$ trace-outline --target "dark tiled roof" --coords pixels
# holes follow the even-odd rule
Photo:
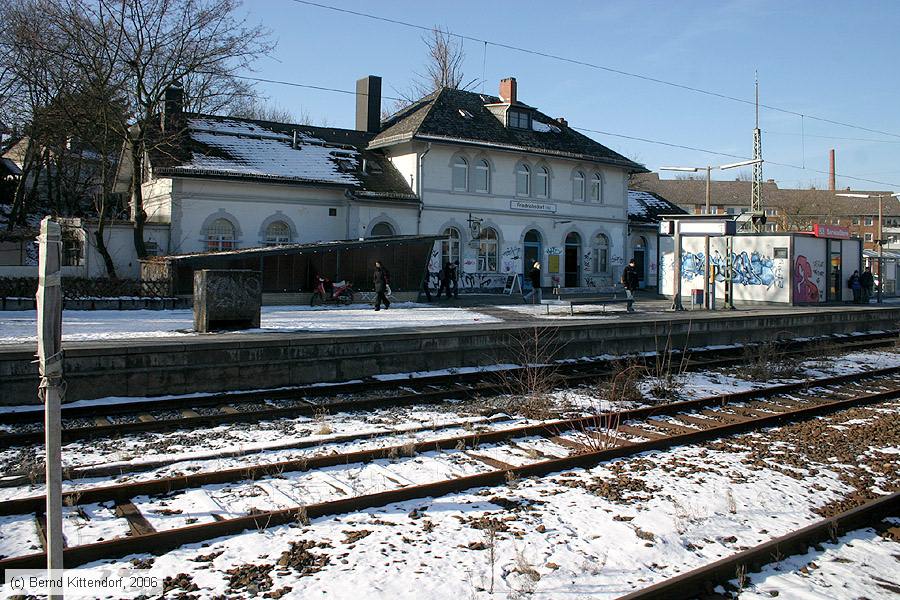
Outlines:
[[[764,207],[777,209],[790,214],[817,216],[844,216],[877,215],[879,201],[875,198],[848,198],[835,195],[839,193],[849,193],[875,195],[892,193],[888,191],[851,190],[847,189],[834,191],[809,189],[791,189],[779,188],[775,181],[764,182],[762,193]],[[630,184],[632,189],[656,193],[690,211],[696,206],[705,203],[706,179],[660,179],[658,172],[633,175]],[[712,180],[710,193],[712,205],[727,206],[745,206],[749,209],[751,186],[750,181],[730,181]],[[884,216],[900,216],[900,201],[886,198],[883,203]]]
[[[381,152],[367,149],[371,134],[354,130],[328,128],[190,113],[182,113],[175,118],[169,130],[177,133],[165,136],[156,125],[153,132],[156,142],[150,150],[150,162],[155,175],[249,180],[344,187],[361,198],[419,203],[417,198],[403,177]],[[297,148],[292,147],[295,131],[297,135]]]
[[[543,125],[527,129],[506,127],[486,106],[501,103],[500,99],[494,96],[447,88],[443,88],[421,99],[383,122],[381,132],[371,141],[370,148],[378,148],[414,139],[472,144],[602,163],[622,167],[632,172],[646,172],[644,167],[535,109],[518,104],[532,113],[533,121]]]
[[[661,220],[659,215],[686,214],[686,211],[657,194],[650,192],[628,189],[628,218],[630,222],[637,224],[658,224]]]

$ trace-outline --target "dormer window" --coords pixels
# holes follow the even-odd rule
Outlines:
[[[509,110],[507,113],[508,126],[513,128],[526,129],[530,129],[530,122],[529,115],[527,112],[516,110]]]

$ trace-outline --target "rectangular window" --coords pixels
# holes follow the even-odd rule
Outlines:
[[[858,225],[860,224],[860,220],[858,217],[854,217],[852,220],[852,224],[854,225]]]
[[[868,242],[872,242],[874,238],[873,234],[871,233],[865,233],[865,241]]]
[[[452,187],[454,191],[467,191],[467,175],[468,169],[466,163],[457,163],[453,165],[452,174]]]
[[[840,219],[838,218],[833,218],[831,224],[835,226],[841,225],[840,224]]]
[[[489,193],[489,169],[487,165],[480,163],[476,165],[475,172],[475,191],[481,193]]]
[[[524,129],[529,129],[529,117],[528,113],[510,110],[507,114],[508,116],[508,123],[509,127]]]
[[[595,272],[604,273],[608,271],[608,248],[598,248],[594,251],[596,252],[596,257]]]
[[[767,223],[769,224],[766,224],[765,228],[767,232],[775,232],[777,228],[776,224],[772,223]]]
[[[784,247],[775,247],[773,255],[775,259],[788,259],[788,248]]]
[[[872,217],[869,217],[865,218],[865,225],[868,226],[873,226],[874,224],[874,220]]]
[[[329,208],[329,216],[337,216],[337,209],[335,208]]]
[[[740,214],[739,209],[734,207],[727,207],[726,211],[728,215],[736,215]]]
[[[775,216],[777,213],[776,209],[767,208],[766,210],[765,208],[765,215],[768,216]]]

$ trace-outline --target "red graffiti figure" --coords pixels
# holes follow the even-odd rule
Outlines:
[[[795,260],[794,279],[794,301],[797,303],[819,303],[819,290],[816,284],[810,280],[812,273],[812,268],[806,257],[802,255],[798,255]]]

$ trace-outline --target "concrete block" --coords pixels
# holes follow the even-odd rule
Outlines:
[[[262,299],[261,272],[248,270],[199,270],[194,272],[194,330],[204,333],[217,330],[233,330],[259,328]]]

